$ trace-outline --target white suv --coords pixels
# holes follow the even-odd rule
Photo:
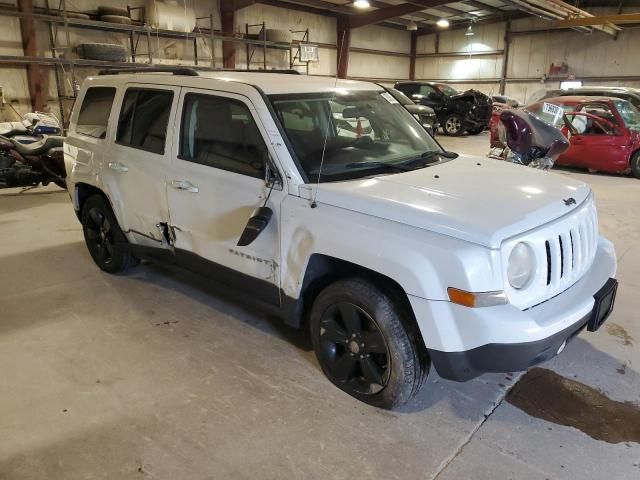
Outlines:
[[[554,356],[582,329],[596,330],[612,310],[616,287],[616,262],[613,244],[599,235],[593,195],[588,186],[557,174],[445,152],[419,123],[377,84],[279,73],[207,72],[178,69],[167,72],[111,72],[85,80],[74,109],[65,148],[68,188],[91,255],[102,270],[117,274],[145,259],[168,262],[218,281],[222,291],[237,289],[247,298],[277,311],[288,325],[308,328],[321,369],[336,386],[366,403],[388,408],[403,404],[417,392],[432,363],[443,378],[463,381],[485,372],[519,371]],[[339,134],[335,112],[343,119],[355,119],[374,130],[370,135]]]

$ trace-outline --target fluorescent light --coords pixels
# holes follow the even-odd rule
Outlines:
[[[370,7],[370,4],[368,0],[356,0],[353,2],[353,6],[356,8],[361,9],[365,9]]]
[[[441,18],[436,23],[437,26],[441,28],[445,28],[449,27],[450,24],[448,20],[447,19]]]
[[[406,30],[411,31],[416,31],[418,30],[418,26],[415,22],[411,21],[406,27]]]
[[[473,29],[472,31],[472,27],[471,23],[468,27],[468,28],[465,33],[465,36],[473,36],[474,34]]]

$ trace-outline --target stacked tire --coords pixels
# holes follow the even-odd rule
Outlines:
[[[100,21],[112,23],[124,24],[128,25],[132,24],[129,11],[125,8],[111,7],[98,7],[98,13]]]

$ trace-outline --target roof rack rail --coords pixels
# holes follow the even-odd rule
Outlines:
[[[262,73],[283,74],[288,74],[299,75],[302,73],[297,70],[293,69],[225,69],[218,71],[225,72],[234,72],[257,73]],[[215,71],[217,70],[212,70]]]
[[[192,68],[181,66],[143,66],[139,67],[110,68],[102,70],[97,73],[100,75],[113,75],[123,73],[170,73],[174,75],[191,76],[199,76],[198,72]]]

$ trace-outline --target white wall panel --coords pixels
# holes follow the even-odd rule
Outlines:
[[[352,47],[382,50],[403,53],[409,53],[411,41],[411,34],[407,31],[392,29],[373,25],[352,29],[351,44]]]
[[[350,77],[378,78],[401,79],[407,79],[409,70],[409,57],[397,57],[351,52],[349,60],[349,67],[348,72]]]

